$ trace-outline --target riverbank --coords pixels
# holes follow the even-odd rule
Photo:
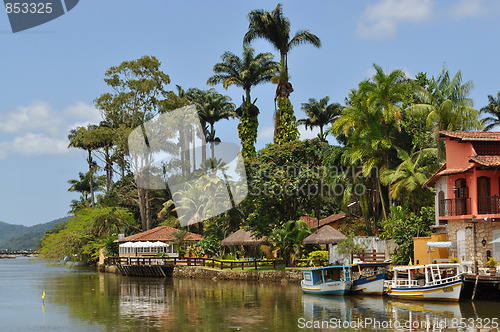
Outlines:
[[[231,280],[250,281],[259,281],[283,283],[288,283],[299,284],[303,277],[302,272],[298,269],[287,269],[283,271],[273,270],[260,271],[250,270],[221,270],[198,266],[176,266],[172,267],[170,276],[174,278],[193,279]],[[120,270],[115,266],[110,266],[100,265],[99,272],[121,274]]]

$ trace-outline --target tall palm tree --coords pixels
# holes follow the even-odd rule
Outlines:
[[[221,56],[222,62],[215,64],[213,70],[215,74],[207,80],[207,85],[212,86],[222,83],[226,91],[230,85],[235,85],[241,87],[245,92],[245,102],[251,103],[250,91],[253,86],[268,82],[279,72],[279,63],[273,61],[274,56],[270,53],[260,53],[255,56],[255,50],[248,45],[244,45],[243,48],[242,58],[230,52],[226,52]]]
[[[289,51],[295,46],[308,43],[316,47],[321,47],[321,43],[320,38],[306,30],[297,31],[294,37],[290,39],[290,22],[288,18],[283,16],[282,5],[278,4],[275,9],[270,12],[261,9],[252,11],[248,14],[249,24],[249,28],[244,37],[244,43],[248,44],[253,40],[257,38],[262,38],[270,42],[272,46],[280,52],[280,75],[278,79],[278,83],[275,100],[279,97],[288,99],[289,95],[293,90],[292,86],[289,81],[287,58]],[[278,133],[280,113],[275,114],[275,141]]]
[[[318,136],[321,140],[325,141],[326,139],[327,133],[324,133],[324,127],[328,125],[338,118],[342,110],[342,106],[337,103],[328,104],[329,100],[328,95],[318,101],[314,98],[310,98],[308,103],[302,103],[302,109],[306,114],[309,118],[297,120],[297,124],[305,125],[306,130],[308,128],[319,127],[320,129]]]
[[[437,78],[432,78],[429,85],[429,89],[417,88],[417,94],[424,103],[413,105],[409,108],[409,111],[425,116],[428,126],[436,128],[437,131],[446,130],[468,130],[480,128],[482,125],[479,119],[479,112],[473,108],[473,101],[468,96],[473,87],[473,81],[468,81],[462,84],[462,75],[460,69],[452,79],[447,69],[443,66],[441,71]]]
[[[401,104],[406,99],[407,85],[409,81],[405,74],[402,70],[397,69],[387,73],[377,64],[372,64],[376,72],[374,75],[369,81],[365,81],[361,84],[360,89],[364,89],[367,93],[369,102],[382,109],[384,120],[384,124],[396,123],[397,124],[401,118]]]
[[[483,113],[486,113],[490,115],[484,119],[483,118],[483,123],[486,124],[484,131],[488,131],[492,129],[494,127],[498,125],[500,125],[500,90],[497,94],[496,100],[492,95],[488,95],[489,104],[479,110]]]
[[[231,85],[235,85],[241,87],[245,91],[245,95],[242,107],[237,109],[237,114],[241,117],[238,132],[243,147],[242,152],[245,157],[250,157],[255,156],[255,149],[254,145],[257,139],[258,121],[258,117],[259,110],[255,105],[256,100],[252,102],[250,92],[252,87],[264,83],[269,82],[279,71],[279,63],[273,61],[274,56],[270,53],[260,53],[256,55],[254,49],[247,45],[243,45],[243,53],[241,58],[230,52],[226,52],[221,56],[222,62],[216,64],[213,69],[216,74],[208,79],[207,84],[211,86],[221,83],[226,90]]]
[[[215,129],[214,127],[215,123],[221,120],[226,119],[234,118],[236,114],[235,111],[235,105],[231,102],[231,98],[218,93],[215,89],[209,89],[207,92],[196,88],[191,88],[186,93],[188,99],[195,104],[198,110],[198,115],[204,131],[205,133],[205,139],[207,142],[211,142],[212,158],[213,160],[215,157],[215,143],[220,142],[220,138],[215,136]],[[206,161],[206,154],[202,156],[202,162]]]
[[[438,138],[439,131],[446,130],[466,130],[481,129],[483,125],[479,118],[480,112],[473,108],[473,100],[468,97],[473,87],[473,81],[468,81],[462,84],[462,75],[460,69],[452,79],[447,69],[443,67],[437,78],[432,77],[428,89],[416,86],[416,93],[422,103],[413,105],[408,108],[408,111],[416,115],[426,117],[427,126],[434,129],[434,137],[436,141],[438,158],[442,158],[443,145]]]
[[[95,199],[94,194],[95,190],[93,180],[93,175],[97,170],[98,167],[92,156],[93,151],[100,147],[96,142],[91,132],[98,127],[95,125],[90,125],[90,124],[86,127],[79,127],[72,129],[68,135],[69,143],[68,147],[73,147],[78,148],[84,150],[88,153],[87,162],[88,164],[90,177],[89,178],[90,183],[91,205],[93,207],[95,207]]]

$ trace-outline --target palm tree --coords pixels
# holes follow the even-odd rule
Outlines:
[[[87,151],[88,155],[87,160],[90,176],[90,183],[91,205],[93,207],[95,207],[95,199],[94,194],[95,190],[93,182],[93,175],[97,169],[97,165],[94,161],[92,156],[92,152],[100,147],[96,143],[91,131],[96,129],[98,127],[95,125],[89,125],[86,127],[79,127],[72,129],[68,135],[69,143],[68,147],[73,147],[81,149]]]
[[[480,111],[484,113],[491,115],[482,120],[485,125],[486,124],[484,131],[488,131],[492,129],[494,127],[498,125],[500,125],[500,90],[497,94],[496,100],[492,95],[488,95],[489,104],[481,109]]]
[[[399,194],[403,192],[407,195],[411,195],[412,199],[412,206],[415,202],[414,192],[421,187],[428,179],[435,164],[430,164],[424,161],[425,156],[434,155],[436,154],[436,148],[429,148],[410,154],[404,150],[398,149],[398,158],[402,160],[401,164],[395,169],[391,170],[385,170],[381,175],[381,181],[385,184],[392,184],[390,194],[393,198],[397,198]]]
[[[327,133],[324,133],[324,127],[331,123],[339,117],[342,110],[342,106],[338,103],[328,104],[329,100],[328,95],[318,101],[314,98],[310,98],[308,103],[302,103],[302,109],[307,114],[308,118],[300,120],[296,123],[305,125],[305,128],[312,128],[316,126],[320,127],[320,132],[317,137],[324,141],[326,140]]]
[[[462,75],[460,69],[452,79],[444,65],[441,71],[437,78],[432,78],[429,85],[429,89],[417,88],[417,95],[424,103],[413,105],[409,108],[409,111],[425,116],[428,126],[436,128],[437,131],[448,130],[468,130],[480,128],[482,125],[478,118],[480,113],[473,107],[473,101],[468,96],[473,87],[473,81],[468,81],[462,84]]]
[[[384,124],[388,125],[392,123],[398,123],[401,118],[401,104],[406,99],[407,85],[409,81],[404,72],[399,69],[394,70],[386,74],[379,65],[373,63],[373,66],[376,71],[375,75],[368,81],[363,81],[359,89],[364,89],[368,96],[368,101],[382,110],[384,119]]]
[[[207,92],[196,88],[191,88],[186,94],[188,99],[196,105],[198,110],[198,115],[204,131],[205,131],[205,139],[207,142],[211,142],[212,158],[213,160],[215,157],[215,152],[214,148],[216,142],[220,142],[220,138],[216,137],[214,127],[215,123],[221,120],[235,117],[235,105],[231,102],[231,98],[218,93],[215,89],[209,89]],[[202,162],[206,161],[206,155],[202,156]]]
[[[243,53],[241,58],[230,52],[226,52],[221,56],[222,62],[216,64],[213,69],[216,74],[208,79],[207,84],[211,86],[222,83],[226,91],[230,85],[235,85],[241,87],[245,91],[245,95],[242,107],[238,108],[237,112],[241,119],[238,128],[238,132],[243,147],[242,152],[245,157],[250,157],[255,156],[255,149],[254,145],[257,139],[258,121],[257,117],[259,110],[255,105],[255,101],[251,101],[250,91],[253,86],[268,82],[279,72],[279,63],[272,61],[274,57],[271,53],[260,53],[255,56],[255,52],[253,48],[247,45],[243,45]]]
[[[235,85],[241,87],[245,92],[245,103],[251,103],[250,91],[253,86],[268,82],[279,72],[279,63],[272,61],[274,57],[271,53],[260,53],[255,56],[255,49],[247,45],[243,45],[243,53],[241,58],[230,52],[226,52],[221,56],[222,62],[215,64],[213,70],[215,74],[207,80],[207,85],[212,86],[222,83],[226,91],[230,85]]]
[[[321,47],[321,43],[320,38],[306,30],[297,31],[294,37],[290,39],[290,23],[289,19],[283,16],[282,5],[278,4],[274,10],[270,12],[261,9],[252,11],[248,14],[249,24],[249,28],[244,37],[244,43],[248,44],[253,40],[257,38],[262,38],[270,42],[272,46],[280,52],[280,75],[278,79],[278,84],[276,92],[275,100],[279,97],[287,99],[293,90],[292,86],[289,81],[287,58],[289,51],[295,46],[307,43],[311,44],[316,47]],[[275,116],[275,141],[278,134],[280,123],[280,111]]]
[[[444,130],[469,130],[482,128],[482,123],[479,119],[480,112],[473,108],[473,101],[468,96],[473,87],[473,81],[468,81],[462,84],[462,75],[460,69],[452,79],[444,65],[437,78],[432,78],[427,89],[417,86],[416,91],[417,95],[422,102],[421,104],[416,104],[409,107],[408,111],[420,116],[425,117],[428,127],[434,128],[434,135],[437,146],[437,155],[441,158],[442,144],[438,139],[438,132]]]
[[[360,88],[367,82],[361,82],[359,90],[352,90],[348,98],[348,105],[343,109],[342,114],[333,124],[329,131],[336,135],[342,135],[347,138],[347,143],[341,158],[342,164],[349,165],[361,165],[362,169],[362,175],[366,177],[374,176],[374,186],[371,191],[377,193],[382,209],[383,217],[386,218],[386,213],[384,195],[381,186],[379,175],[377,170],[383,169],[387,159],[388,151],[394,146],[390,136],[387,135],[388,129],[384,122],[384,118],[383,113],[379,107],[374,106],[366,89]],[[373,199],[373,206],[376,210],[379,204],[375,199],[375,195],[372,195]],[[379,214],[374,211],[375,216]]]

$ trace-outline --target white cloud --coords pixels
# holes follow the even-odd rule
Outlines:
[[[36,101],[27,106],[19,106],[4,115],[0,115],[0,131],[7,133],[17,133],[29,130],[41,130],[45,132],[52,132],[58,125],[61,119],[51,110],[51,106],[49,103],[42,101]]]
[[[432,17],[433,13],[433,4],[431,0],[382,0],[377,3],[367,5],[360,19],[356,32],[360,37],[371,39],[386,39],[396,37],[398,27],[400,24],[409,22],[414,24],[418,24],[426,21]]]
[[[89,123],[99,123],[101,119],[99,112],[92,106],[82,102],[78,102],[63,109],[56,109],[50,103],[43,101],[36,101],[26,106],[20,105],[0,115],[0,133],[4,133],[0,137],[0,159],[6,159],[9,154],[16,154],[24,156],[37,155],[54,155],[67,153],[71,150],[67,149],[68,143],[67,137],[69,130],[77,125],[86,125]]]
[[[69,143],[67,139],[49,137],[43,134],[28,133],[28,134],[21,136],[16,137],[9,147],[9,150],[15,153],[25,155],[59,154],[67,153],[68,149],[67,147]]]
[[[102,119],[100,112],[94,106],[81,102],[79,102],[66,108],[67,114],[74,117],[78,119],[82,119],[91,123],[99,123]]]

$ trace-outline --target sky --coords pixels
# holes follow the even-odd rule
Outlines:
[[[109,90],[103,80],[105,71],[112,66],[147,55],[157,57],[162,63],[162,69],[171,79],[170,89],[175,91],[175,85],[207,89],[206,81],[213,73],[212,68],[226,50],[241,55],[243,37],[248,28],[247,14],[254,9],[272,10],[277,5],[276,1],[226,1],[84,0],[66,14],[50,22],[22,32],[12,33],[6,12],[0,14],[0,221],[30,226],[66,216],[72,199],[78,199],[78,194],[68,192],[68,180],[78,178],[78,172],[86,172],[84,152],[68,148],[67,134],[72,128],[101,121],[100,112],[94,108],[93,100]],[[283,2],[284,15],[290,19],[292,34],[301,29],[308,29],[321,39],[322,47],[318,49],[310,45],[302,45],[291,50],[288,59],[290,80],[295,90],[290,98],[298,119],[304,118],[300,103],[329,96],[331,102],[343,103],[350,89],[355,88],[359,82],[372,76],[374,62],[386,70],[402,69],[411,77],[420,72],[426,72],[429,77],[438,75],[444,64],[452,75],[461,69],[464,81],[472,80],[475,87],[471,94],[477,109],[486,106],[488,95],[496,95],[500,88],[500,66],[498,61],[500,33],[500,2],[493,0],[386,0],[356,1],[298,0]],[[260,109],[257,147],[261,148],[272,141],[272,134],[275,86],[269,83],[253,88],[252,95]],[[237,141],[237,120],[218,122],[216,131],[223,141]],[[234,86],[226,90],[217,85],[218,92],[229,95],[238,106],[241,102],[242,90]],[[266,41],[258,40],[252,43],[257,52],[273,52],[278,62],[278,54]],[[301,138],[313,138],[317,133],[300,127]]]

